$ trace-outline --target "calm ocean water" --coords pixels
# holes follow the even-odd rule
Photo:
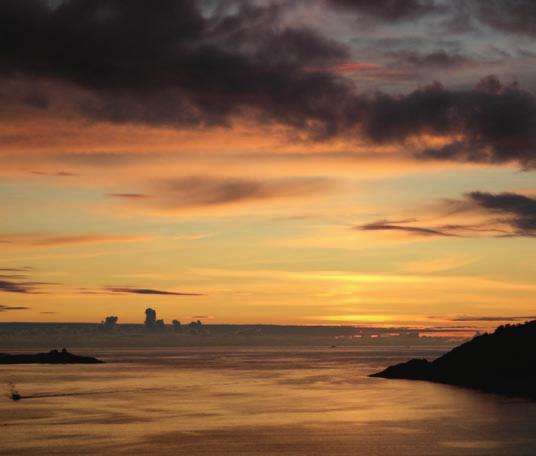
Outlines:
[[[101,365],[39,366],[0,366],[0,374],[6,393],[0,397],[0,455],[28,455],[372,455],[536,455],[536,403],[475,392],[461,388],[426,383],[367,378],[368,374],[388,365],[416,356],[433,358],[440,353],[433,350],[341,348],[330,349],[262,348],[178,348],[174,349],[101,350],[98,355],[109,363]],[[10,381],[25,396],[33,396],[17,403],[7,397]]]

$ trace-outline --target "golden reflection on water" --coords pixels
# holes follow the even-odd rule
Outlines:
[[[110,363],[102,365],[43,366],[39,365],[0,366],[0,374],[6,393],[0,400],[1,454],[10,456],[39,454],[56,455],[96,454],[205,455],[279,455],[283,454],[324,455],[536,455],[536,404],[479,393],[465,389],[421,382],[398,381],[370,378],[366,375],[392,363],[423,354],[406,350],[355,349],[178,348],[144,350],[140,349],[109,351],[100,355]],[[7,396],[7,382],[13,382],[22,395],[35,397],[13,403]],[[438,353],[424,353],[432,359]]]

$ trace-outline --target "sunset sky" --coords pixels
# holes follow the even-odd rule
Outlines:
[[[344,324],[436,328],[469,327],[483,328],[536,315],[536,92],[536,3],[531,0],[280,0],[160,0],[156,2],[108,0],[1,0],[0,9],[0,321],[95,322],[114,314],[123,322],[141,322],[146,306],[154,307],[165,321],[199,319],[207,323]]]

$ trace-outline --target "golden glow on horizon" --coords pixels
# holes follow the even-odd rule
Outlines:
[[[16,135],[31,127],[34,133],[26,140],[2,150],[1,183],[7,202],[0,210],[2,216],[0,268],[32,267],[22,273],[4,273],[25,276],[14,281],[43,284],[29,286],[30,292],[0,292],[0,305],[30,309],[0,312],[2,321],[99,321],[107,314],[117,314],[122,322],[139,322],[145,306],[155,306],[162,318],[187,320],[196,315],[207,315],[215,323],[363,324],[384,326],[453,324],[440,316],[449,314],[498,315],[507,307],[512,315],[531,313],[536,286],[531,281],[532,266],[526,261],[524,274],[514,274],[519,258],[515,251],[531,252],[532,245],[524,239],[496,240],[477,234],[472,238],[421,237],[403,231],[367,232],[357,227],[378,220],[410,220],[409,225],[422,226],[481,222],[488,215],[477,213],[446,215],[441,198],[455,198],[483,183],[496,181],[497,172],[485,166],[413,162],[403,152],[404,147],[446,143],[446,138],[420,137],[403,146],[374,147],[348,138],[317,143],[291,140],[284,128],[266,131],[244,124],[234,128],[187,132],[170,129],[67,122],[51,119],[9,124],[0,135]],[[192,176],[199,178],[201,196],[197,207],[178,206],[170,210],[161,206],[161,183]],[[151,294],[119,294],[106,291],[111,287],[199,293],[197,297]],[[514,188],[530,188],[529,179],[504,167],[500,176]],[[442,177],[455,170],[459,186],[451,189],[451,178]],[[431,199],[422,198],[427,188]]]

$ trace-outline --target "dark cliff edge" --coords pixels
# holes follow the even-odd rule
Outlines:
[[[63,349],[62,351],[52,350],[48,353],[28,354],[16,354],[12,355],[3,353],[0,353],[0,364],[94,364],[103,363],[105,362],[89,356],[80,356],[72,354]]]
[[[413,359],[405,363],[391,366],[370,376],[391,379],[422,380],[473,388],[485,391],[503,394],[536,398],[536,320],[522,324],[502,326],[496,329],[494,333],[481,335],[455,348],[449,352],[433,361],[428,361],[424,359]]]

